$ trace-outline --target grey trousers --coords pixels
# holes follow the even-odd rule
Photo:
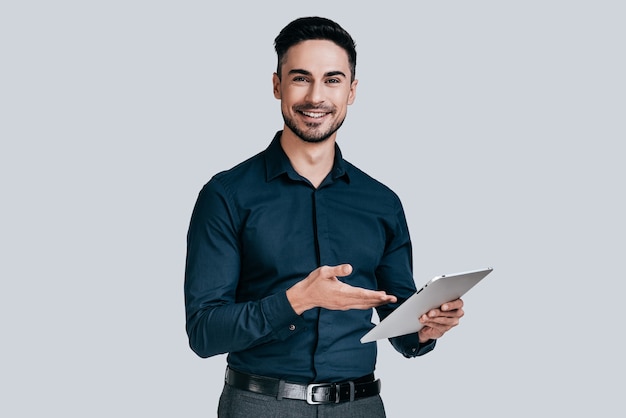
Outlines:
[[[342,418],[382,418],[386,417],[382,400],[379,395],[348,402],[336,404],[308,405],[305,401],[285,399],[278,400],[274,397],[237,389],[225,384],[219,401],[218,412],[218,418],[329,418],[333,417]]]

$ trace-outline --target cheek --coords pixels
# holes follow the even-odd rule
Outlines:
[[[351,95],[346,95],[348,96],[344,97],[344,102],[347,106],[348,105],[352,104],[353,100],[353,96]]]
[[[345,90],[341,92],[334,95],[333,99],[334,103],[338,104],[338,106],[345,107],[352,104],[354,100],[354,96],[349,92],[346,92]]]
[[[285,108],[289,108],[300,101],[301,98],[292,90],[282,90],[281,94],[282,106]]]

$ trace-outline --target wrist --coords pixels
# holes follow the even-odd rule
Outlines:
[[[307,310],[313,307],[308,305],[305,297],[306,293],[305,289],[302,289],[302,282],[297,283],[286,291],[286,295],[289,302],[292,308],[297,315],[300,315]]]

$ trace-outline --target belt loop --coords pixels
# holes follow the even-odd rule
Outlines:
[[[285,386],[285,381],[281,379],[278,383],[278,387],[276,399],[280,401],[281,400],[283,399],[284,388]]]
[[[349,387],[349,398],[350,402],[354,401],[355,399],[355,385],[353,381],[348,381]]]

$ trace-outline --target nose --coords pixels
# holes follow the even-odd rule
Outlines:
[[[317,104],[324,102],[323,87],[323,83],[317,82],[311,82],[308,89],[306,98],[309,102]]]

